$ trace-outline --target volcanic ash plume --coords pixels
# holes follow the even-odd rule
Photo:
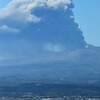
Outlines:
[[[65,52],[83,48],[86,48],[87,46],[86,42],[84,40],[83,34],[78,25],[74,20],[74,16],[72,10],[73,7],[74,9],[74,6],[72,2],[72,0],[13,0],[4,8],[0,9],[0,32],[2,32],[4,34],[5,32],[12,33],[18,33],[18,35],[19,39],[24,40],[26,43],[28,40],[28,43],[32,44],[32,51],[41,52],[41,51],[45,53],[46,52]],[[21,50],[27,50],[27,48],[23,46],[23,49]],[[14,49],[17,53],[19,51],[15,49]],[[10,39],[9,42],[10,40],[12,44],[13,43]],[[14,44],[15,45],[10,48],[12,48],[16,45]],[[16,47],[17,49],[21,47]],[[17,46],[17,40],[15,43],[16,43]],[[20,44],[22,44],[21,42]],[[34,47],[34,51],[33,49]],[[3,13],[4,12],[6,13]]]
[[[64,51],[68,51],[78,49],[85,48],[86,46],[86,42],[84,40],[83,34],[78,25],[74,20],[74,16],[72,10],[72,8],[74,8],[73,2],[69,0],[71,2],[67,3],[66,2],[67,0],[62,0],[63,1],[62,3],[58,0],[58,2],[55,1],[52,5],[52,3],[54,0],[47,0],[48,1],[47,4],[41,4],[41,6],[38,6],[33,9],[32,13],[36,16],[41,19],[39,23],[29,25],[24,31],[28,33],[29,33],[28,28],[30,31],[31,34],[32,32],[32,37],[30,38],[34,41],[33,42],[37,44],[37,46],[43,47],[43,50],[48,51],[57,52]],[[60,6],[59,3],[60,2],[61,4]],[[38,5],[40,5],[39,3]]]

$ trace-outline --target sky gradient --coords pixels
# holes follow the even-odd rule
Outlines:
[[[99,14],[100,6],[100,0],[90,0],[92,1],[88,0],[73,0],[75,5],[75,7],[73,11],[74,11],[74,14],[76,22],[80,25],[82,31],[83,31],[85,38],[86,41],[90,44],[97,45],[95,46],[100,46],[100,12]]]

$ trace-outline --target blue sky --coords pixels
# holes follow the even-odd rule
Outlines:
[[[10,1],[12,0],[0,0],[0,8],[5,7],[9,2]]]
[[[86,39],[87,42],[94,45],[99,46],[100,46],[100,12],[99,14],[100,10],[99,12],[100,8],[100,0],[74,0],[75,7],[73,11],[74,11],[74,14],[76,22],[80,25],[81,28],[84,33],[84,35]]]
[[[100,34],[100,28],[99,30],[100,25],[99,20],[100,22],[99,6],[100,0],[90,2],[89,0],[74,0],[75,8],[73,9],[72,10],[73,6],[70,0],[60,0],[56,1],[52,0],[45,1],[41,0],[30,0],[0,0],[0,60],[10,60],[14,62],[14,60],[19,61],[25,62],[27,61],[29,62],[36,57],[44,56],[53,55],[69,51],[83,48],[87,46],[86,42],[93,45],[100,46],[100,38],[99,40]],[[75,20],[74,22],[74,18],[75,16]],[[84,33],[82,36],[82,32]],[[85,36],[85,40],[84,42],[84,38]],[[73,15],[74,12],[74,17]]]

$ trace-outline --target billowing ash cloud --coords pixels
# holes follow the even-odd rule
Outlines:
[[[36,8],[32,10],[32,14],[33,14],[42,20],[39,21],[41,22],[35,23],[37,24],[32,23],[25,27],[27,29],[22,30],[21,33],[24,33],[24,30],[26,33],[30,33],[30,38],[33,42],[37,44],[36,46],[44,51],[54,52],[58,52],[74,50],[76,49],[85,48],[86,46],[86,42],[84,40],[83,34],[81,30],[80,30],[78,25],[74,20],[74,16],[72,10],[72,9],[74,6],[71,0],[68,0],[68,3],[67,0],[62,0],[62,3],[61,2],[61,0],[57,0],[59,1],[57,3],[53,3],[52,7],[51,4],[47,6],[46,4],[44,5],[43,3],[41,6],[37,6]],[[55,2],[57,1],[51,0],[52,3],[53,1]],[[63,5],[60,5],[61,3]],[[38,0],[40,1],[42,0]]]
[[[14,48],[13,45],[9,45],[9,46],[13,46],[7,48],[12,48],[12,50],[14,50],[15,55],[19,53],[25,50],[30,51],[26,49],[29,46],[19,46],[16,44],[23,44],[18,42],[17,41],[21,40],[29,43],[32,44],[32,47],[30,47],[31,51],[44,54],[51,53],[58,53],[65,52],[78,49],[85,48],[86,48],[87,45],[84,39],[82,31],[80,30],[78,25],[74,20],[74,16],[72,10],[74,7],[72,0],[13,0],[5,7],[0,9],[0,33],[12,33],[8,36],[7,34],[7,39],[6,41],[13,43],[13,40],[16,41],[15,43],[14,41]],[[21,47],[20,51],[17,52],[18,47],[19,48]],[[27,55],[29,53],[26,53],[21,56]],[[16,37],[14,33],[16,33]],[[4,36],[2,37],[5,39]]]
[[[35,23],[40,21],[40,19],[42,19],[37,16],[33,14],[32,15],[32,10],[36,10],[34,9],[41,7],[39,8],[44,7],[55,9],[57,9],[62,6],[66,8],[67,8],[67,4],[68,5],[72,2],[69,0],[13,0],[4,8],[0,9],[0,20],[5,20],[11,18],[12,21],[27,22],[31,22]]]

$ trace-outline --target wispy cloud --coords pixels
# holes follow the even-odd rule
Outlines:
[[[19,29],[13,28],[6,25],[2,25],[1,27],[0,25],[0,33],[3,33],[1,32],[6,33],[15,33],[19,32]]]
[[[46,51],[57,52],[61,52],[65,49],[64,48],[62,45],[50,43],[46,43],[44,46],[44,48]]]

